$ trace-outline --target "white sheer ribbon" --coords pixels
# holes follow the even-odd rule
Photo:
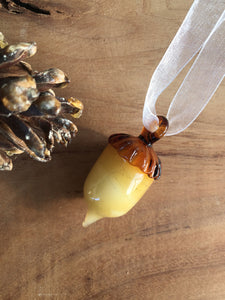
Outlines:
[[[193,64],[178,90],[170,105],[167,116],[169,123],[169,129],[166,135],[174,135],[186,129],[197,117],[212,97],[225,75],[225,0],[195,0],[182,24],[159,64],[154,73],[150,82],[144,105],[143,116],[143,125],[153,133],[158,127],[158,120],[155,107],[156,102],[159,96],[170,84],[193,57],[200,51]]]

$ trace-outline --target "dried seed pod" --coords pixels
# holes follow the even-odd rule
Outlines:
[[[34,78],[37,84],[37,87],[39,91],[46,91],[50,89],[55,87],[59,88],[63,88],[66,87],[69,82],[70,82],[69,79],[65,73],[59,69],[55,68],[51,68],[43,72],[38,72],[34,74]]]
[[[33,78],[30,75],[10,79],[0,86],[0,98],[3,104],[9,111],[18,113],[21,112],[26,111],[30,106],[32,102],[38,98],[39,94],[38,90],[36,88],[36,84]]]

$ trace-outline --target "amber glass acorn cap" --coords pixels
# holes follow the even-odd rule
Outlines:
[[[126,160],[132,165],[138,167],[141,171],[145,173],[150,177],[156,179],[160,178],[161,170],[161,164],[160,160],[154,150],[152,144],[164,136],[169,126],[168,121],[164,116],[158,116],[159,120],[159,126],[158,130],[153,133],[150,132],[144,127],[140,135],[137,137],[126,134],[120,133],[122,134],[115,134],[110,136],[108,141],[117,151],[120,156]]]

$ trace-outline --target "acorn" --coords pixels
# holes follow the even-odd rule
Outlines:
[[[168,128],[168,121],[164,116],[159,116],[159,127],[157,131],[153,133],[144,128],[138,137],[132,136],[128,134],[115,134],[109,137],[108,144],[92,168],[86,179],[84,186],[84,196],[87,203],[88,209],[83,225],[85,227],[105,217],[110,218],[119,217],[127,213],[142,197],[154,181],[160,177],[161,173],[161,162],[152,146],[155,142],[164,136]]]

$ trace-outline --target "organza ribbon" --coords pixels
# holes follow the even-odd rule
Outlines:
[[[193,64],[179,88],[170,105],[167,116],[169,123],[169,129],[166,135],[175,135],[187,128],[197,117],[204,108],[213,95],[223,79],[225,74],[225,0],[195,0],[177,33],[152,76],[145,101],[143,113],[143,124],[149,131],[154,132],[158,127],[158,120],[155,107],[156,102],[159,96],[171,83],[194,56],[199,52]]]

